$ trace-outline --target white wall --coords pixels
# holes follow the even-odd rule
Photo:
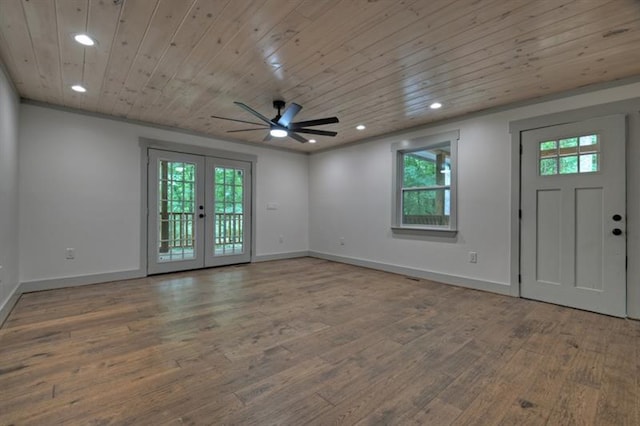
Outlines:
[[[510,152],[508,145],[508,125],[492,118],[467,122],[463,125],[440,127],[421,133],[414,133],[312,155],[310,167],[310,238],[312,251],[349,257],[451,275],[467,277],[502,284],[508,282],[509,226],[509,201],[510,181],[509,176]],[[458,231],[457,238],[418,237],[391,233],[391,187],[392,143],[422,134],[433,134],[460,128],[458,151]],[[468,251],[478,251],[478,264],[467,263]],[[342,236],[346,242],[343,247],[339,241]]]
[[[636,83],[462,120],[354,145],[311,155],[310,167],[310,250],[317,253],[346,258],[357,263],[362,261],[403,267],[432,274],[442,274],[478,287],[512,293],[510,276],[511,166],[512,152],[509,125],[511,121],[632,98],[640,96],[640,84]],[[459,177],[458,196],[458,235],[452,239],[395,235],[390,230],[392,204],[391,189],[392,143],[406,139],[440,133],[460,129],[458,152]],[[630,260],[640,258],[640,247],[637,228],[640,218],[640,135],[636,111],[630,111],[632,132],[627,154],[628,162],[628,254]],[[640,316],[640,271],[637,262],[629,261],[633,265],[628,275],[630,313],[635,317]],[[468,263],[468,251],[478,252],[478,264]],[[346,244],[340,245],[340,238],[344,238]]]
[[[19,99],[4,69],[0,65],[0,265],[3,269],[0,269],[0,325],[14,302],[12,297],[19,282],[19,273],[18,250],[19,241],[18,236],[18,133]]]
[[[27,104],[22,104],[20,118],[20,243],[20,281],[25,282],[136,270],[140,268],[141,151],[138,138],[143,137],[257,155],[257,218],[256,255],[260,256],[308,250],[308,157],[304,155],[228,142]],[[66,247],[76,248],[76,260],[65,260]],[[266,202],[278,202],[279,210],[266,210]],[[279,235],[283,235],[284,242],[279,244]]]

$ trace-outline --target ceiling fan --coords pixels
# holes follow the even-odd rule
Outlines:
[[[269,119],[250,107],[240,102],[233,102],[237,105],[253,115],[263,122],[260,123],[211,115],[212,119],[213,118],[256,125],[262,127],[227,131],[227,133],[231,133],[252,131],[269,130],[263,141],[269,141],[274,137],[279,138],[290,137],[298,142],[305,143],[310,141],[297,133],[303,133],[317,135],[334,137],[338,132],[310,129],[306,127],[310,127],[336,123],[340,122],[337,117],[331,117],[313,120],[293,122],[294,117],[300,112],[302,106],[292,102],[281,114],[281,110],[285,107],[285,102],[281,100],[275,100],[273,103],[274,108],[277,109],[277,114],[273,119]]]

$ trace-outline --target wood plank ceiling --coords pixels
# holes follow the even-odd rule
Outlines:
[[[196,131],[224,139],[236,138],[261,144],[266,131],[229,134],[225,131],[246,128],[244,124],[212,119],[212,115],[255,121],[252,116],[232,103],[240,100],[269,117],[276,115],[271,102],[278,98],[303,105],[298,121],[336,115],[341,123],[317,128],[340,132],[336,138],[319,136],[317,144],[301,144],[290,139],[275,139],[267,143],[304,151],[313,151],[472,112],[607,81],[640,75],[640,1],[628,0],[253,0],[0,0],[0,57],[23,98],[62,106]],[[72,37],[85,31],[98,41],[94,47],[82,47]],[[88,91],[82,95],[69,89],[72,84],[83,84]],[[439,111],[428,108],[436,100],[444,105]],[[361,122],[368,127],[362,132],[354,128]]]

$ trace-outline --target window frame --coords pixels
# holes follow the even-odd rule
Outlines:
[[[415,138],[394,143],[391,145],[392,157],[392,220],[391,227],[393,231],[407,231],[413,233],[457,233],[457,181],[458,165],[457,156],[459,136],[459,129],[449,132]],[[449,216],[449,225],[430,225],[402,224],[403,193],[407,188],[403,188],[404,166],[404,155],[412,152],[436,148],[448,144],[450,148],[450,182],[449,189],[450,193]]]

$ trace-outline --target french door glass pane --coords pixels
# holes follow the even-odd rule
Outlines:
[[[164,262],[190,260],[195,259],[194,230],[194,221],[196,208],[195,203],[195,185],[196,165],[191,163],[175,162],[164,160],[159,160],[158,165],[158,225],[157,262]]]
[[[245,176],[242,169],[223,167],[215,167],[214,180],[214,212],[215,216],[214,223],[214,255],[218,256],[235,255],[244,253],[244,248],[243,225],[244,221],[243,198],[243,188]]]

